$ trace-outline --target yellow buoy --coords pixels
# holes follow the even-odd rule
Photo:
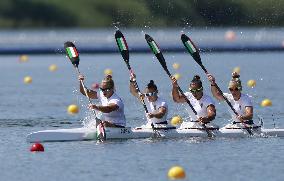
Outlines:
[[[272,103],[270,99],[264,99],[261,103],[262,108],[263,107],[272,106]]]
[[[232,41],[236,40],[236,33],[234,31],[230,30],[228,32],[227,30],[224,36],[227,41]]]
[[[178,73],[177,73],[173,75],[177,81],[178,80],[181,78],[181,75]]]
[[[174,116],[173,118],[172,116],[171,123],[173,126],[176,126],[182,123],[183,122],[181,117],[179,116]]]
[[[251,81],[250,79],[247,83],[247,86],[252,88],[256,86],[256,81],[251,79]]]
[[[171,168],[170,169],[168,172],[168,177],[173,180],[178,179],[184,179],[186,175],[184,169],[180,166],[175,166]]]
[[[32,83],[32,77],[28,76],[24,77],[24,82],[25,84],[29,84]]]
[[[22,62],[27,62],[29,57],[26,55],[22,55],[19,57],[19,61]]]
[[[180,64],[179,63],[175,63],[172,65],[175,70],[176,68],[176,70],[180,68]]]
[[[79,111],[79,109],[77,105],[73,104],[72,104],[68,106],[67,110],[69,114],[73,115],[78,113]]]
[[[232,72],[236,72],[236,73],[240,74],[240,67],[235,67]]]
[[[49,66],[49,71],[53,72],[57,70],[58,69],[56,64],[53,64]]]
[[[105,76],[108,75],[112,75],[112,70],[110,69],[105,69],[104,72]]]

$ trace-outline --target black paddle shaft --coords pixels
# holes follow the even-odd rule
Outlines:
[[[197,48],[193,42],[187,35],[183,34],[181,35],[181,39],[185,47],[191,55],[193,58],[202,69],[205,73],[206,74],[208,74],[208,72],[204,65],[203,64],[201,60],[201,59],[198,48]],[[223,92],[221,90],[217,84],[216,82],[215,85],[216,89],[220,92],[221,95],[232,110],[237,117],[238,115],[238,113],[237,112],[227,98],[228,97],[225,97]],[[252,135],[252,134],[251,130],[247,128],[248,127],[244,124],[243,124],[250,135]]]
[[[145,38],[148,44],[152,51],[153,52],[160,63],[164,70],[170,78],[172,78],[172,74],[169,71],[167,67],[165,59],[157,44],[152,37],[147,34],[145,34]],[[197,116],[197,112],[196,111],[192,105],[187,97],[182,90],[179,85],[177,87],[179,91],[186,101],[187,103],[190,107],[196,116]]]
[[[155,55],[158,60],[169,77],[172,78],[172,76],[167,67],[165,59],[162,53],[157,44],[152,37],[147,34],[145,34],[145,38],[148,44],[152,51]],[[196,110],[194,108],[187,97],[182,90],[178,84],[177,86],[178,90],[184,98],[187,103],[192,110],[194,114],[198,117]],[[210,131],[209,131],[205,125],[206,124],[201,124],[202,126],[205,130],[209,138],[213,136]]]
[[[195,45],[193,42],[187,35],[183,34],[181,35],[181,39],[185,47],[191,55],[193,58],[202,69],[205,73],[206,74],[208,74],[208,72],[204,65],[203,64],[201,60],[200,53],[199,55],[199,50]],[[232,105],[224,95],[223,93],[217,84],[215,86],[229,106],[237,116],[238,114],[235,109],[234,109]]]
[[[79,56],[79,51],[78,53],[77,49],[73,43],[69,41],[68,41],[64,43],[64,48],[69,59],[75,68],[77,72],[78,76],[80,73],[79,68],[78,66],[80,61]],[[104,132],[105,133],[105,129],[103,124],[101,120],[98,118],[94,109],[92,109],[92,111],[95,117],[96,123],[96,127],[99,124],[101,124],[102,128],[103,128]],[[82,80],[80,81],[85,93],[86,97],[87,97],[90,104],[92,104],[90,97],[88,95],[86,86],[84,85],[84,81]],[[106,138],[106,133],[105,135],[104,133],[104,138],[103,138],[99,140],[104,141]]]
[[[129,60],[129,51],[127,43],[125,38],[121,31],[117,30],[115,34],[115,36],[116,42],[123,59],[126,64],[129,71],[131,73],[133,72],[130,65]],[[143,105],[145,112],[148,113],[148,110],[143,97],[141,96],[140,95],[142,95],[136,80],[136,78],[133,83],[134,83],[134,86],[137,91],[140,97],[140,99]]]

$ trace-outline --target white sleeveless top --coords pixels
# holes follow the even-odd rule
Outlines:
[[[185,92],[185,94],[189,100],[195,110],[196,110],[198,118],[199,117],[206,117],[208,116],[207,112],[207,108],[209,105],[213,105],[215,106],[214,100],[209,96],[203,93],[202,99],[198,100],[189,92]],[[197,118],[191,109],[192,108],[188,108],[189,115],[191,119],[191,121],[196,121],[197,119]]]
[[[164,99],[163,99],[159,97],[158,97],[156,101],[154,102],[150,102],[147,97],[145,100],[145,103],[149,113],[157,113],[159,108],[161,107],[165,107],[167,109],[165,114],[162,118],[158,119],[159,118],[154,118],[148,119],[147,117],[148,123],[153,123],[155,124],[160,123],[166,121],[167,121],[168,108],[167,104]]]
[[[233,107],[239,115],[244,115],[245,113],[245,108],[248,107],[253,107],[253,105],[250,97],[247,95],[241,93],[241,96],[239,100],[237,101],[235,101],[232,95],[233,94],[225,93],[224,94],[224,95],[229,101],[232,105]],[[233,119],[236,119],[236,116],[233,111],[229,108],[229,110],[231,114]]]
[[[110,122],[114,124],[122,126],[126,126],[126,120],[124,112],[124,106],[123,102],[119,96],[114,92],[112,96],[109,98],[107,98],[104,96],[102,91],[99,91],[98,98],[100,101],[102,105],[102,106],[106,106],[112,103],[117,105],[119,108],[116,110],[109,113],[102,113],[103,117],[103,120],[106,121]]]

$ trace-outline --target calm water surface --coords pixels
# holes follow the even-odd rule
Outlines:
[[[280,138],[216,139],[212,140],[195,138],[189,139],[180,139],[156,140],[150,139],[115,141],[99,144],[93,141],[79,142],[44,143],[45,153],[30,153],[28,148],[32,145],[26,142],[26,135],[31,132],[40,130],[51,129],[81,127],[81,121],[89,114],[86,108],[87,100],[77,92],[78,84],[76,72],[64,55],[59,54],[52,56],[31,56],[27,63],[19,63],[17,56],[0,56],[0,64],[0,138],[0,180],[20,180],[27,181],[35,179],[42,180],[135,180],[167,180],[167,171],[171,166],[180,165],[185,168],[187,175],[186,180],[214,180],[218,181],[237,180],[262,180],[269,181],[284,180],[284,140]],[[284,111],[283,107],[284,89],[283,81],[284,53],[243,53],[237,54],[225,53],[223,54],[202,54],[202,60],[209,71],[214,74],[221,88],[226,92],[227,83],[230,79],[231,70],[238,65],[241,69],[241,77],[244,87],[244,92],[253,96],[255,107],[255,121],[258,115],[264,118],[264,127],[284,127]],[[80,70],[86,77],[86,86],[98,82],[103,78],[103,71],[107,68],[112,69],[117,91],[124,101],[127,120],[129,126],[138,126],[144,123],[143,109],[139,102],[129,94],[128,88],[129,76],[126,67],[119,54],[106,55],[81,55]],[[158,84],[160,95],[168,99],[170,109],[169,116],[177,114],[186,116],[186,105],[180,105],[173,103],[170,98],[171,83],[169,79],[157,61],[151,54],[131,54],[130,62],[137,75],[137,80],[142,90],[151,78]],[[209,93],[209,84],[201,70],[188,54],[165,54],[169,69],[173,73],[180,73],[182,77],[179,82],[183,90],[187,90],[188,84],[194,74],[200,74],[204,82],[205,91]],[[217,104],[218,117],[214,122],[222,126],[228,123],[229,116],[226,105]],[[79,104],[81,108],[79,115],[73,116],[66,114],[66,107],[73,103]],[[265,98],[272,99],[273,107],[263,108],[258,105]],[[257,80],[257,86],[253,89],[246,87],[246,82],[250,79]],[[23,77],[30,75],[33,79],[32,84],[26,86],[23,82]],[[57,63],[58,71],[49,73],[48,66]],[[181,64],[180,70],[174,70],[171,66],[175,61]]]

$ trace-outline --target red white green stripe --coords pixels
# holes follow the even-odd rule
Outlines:
[[[127,50],[128,48],[125,40],[122,36],[121,38],[117,38],[117,42],[119,46],[120,51]]]
[[[192,54],[196,52],[196,49],[192,43],[188,40],[188,41],[185,42],[187,48],[190,52]]]
[[[160,53],[160,51],[158,47],[154,41],[150,41],[152,42],[149,42],[152,49],[155,55],[156,54]]]
[[[78,53],[75,47],[67,47],[66,50],[69,58],[71,58],[78,57]]]

